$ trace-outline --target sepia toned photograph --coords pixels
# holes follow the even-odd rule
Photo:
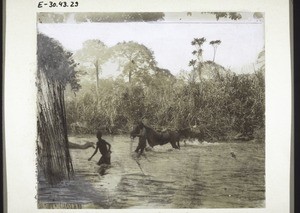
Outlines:
[[[37,127],[36,150],[37,208],[42,209],[201,209],[224,208],[265,208],[266,193],[265,144],[265,33],[264,13],[260,12],[189,12],[94,12],[74,12],[70,13],[48,12],[37,12],[36,28],[37,32],[37,66],[35,82],[36,87]]]

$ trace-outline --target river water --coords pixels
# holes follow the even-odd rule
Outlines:
[[[138,158],[133,153],[138,139],[132,140],[127,136],[104,136],[103,138],[112,144],[111,167],[107,169],[104,175],[99,175],[99,168],[96,164],[100,157],[98,152],[91,161],[86,160],[95,152],[93,148],[82,150],[71,150],[71,153],[75,175],[71,181],[66,181],[54,187],[48,185],[41,177],[38,184],[38,198],[39,208],[101,208],[110,209],[137,208],[254,208],[261,208],[265,206],[265,153],[264,144],[253,142],[234,143],[226,142],[218,142],[212,143],[193,141],[181,142],[181,150],[173,150],[170,144],[155,147]],[[94,136],[85,136],[83,137],[70,137],[69,141],[80,144],[89,141],[98,141]]]

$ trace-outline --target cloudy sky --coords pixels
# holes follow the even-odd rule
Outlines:
[[[89,39],[99,39],[109,46],[112,46],[119,42],[126,41],[134,41],[145,45],[153,51],[159,67],[169,69],[173,74],[177,74],[181,70],[191,70],[188,66],[189,61],[193,58],[191,41],[195,38],[205,37],[207,41],[203,46],[203,56],[204,60],[212,60],[213,56],[213,47],[208,43],[212,40],[221,40],[222,42],[217,51],[215,62],[238,73],[245,72],[253,72],[251,68],[257,57],[264,45],[264,26],[263,22],[251,19],[236,21],[217,20],[204,21],[202,20],[198,21],[194,18],[193,20],[181,19],[182,20],[169,19],[163,22],[123,23],[73,23],[47,24],[38,24],[38,31],[58,40],[67,50],[74,52],[82,47],[82,43]]]

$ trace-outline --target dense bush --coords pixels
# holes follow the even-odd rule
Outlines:
[[[169,70],[158,68],[153,51],[144,45],[132,41],[119,43],[111,47],[107,47],[100,41],[95,42],[101,46],[95,50],[95,45],[86,46],[75,54],[75,61],[81,62],[80,73],[84,73],[80,77],[82,89],[75,94],[69,92],[66,97],[68,128],[75,133],[94,133],[98,128],[105,129],[109,132],[121,133],[128,132],[137,121],[144,120],[150,125],[157,129],[177,129],[191,127],[197,132],[202,135],[204,140],[224,140],[232,138],[236,135],[241,135],[249,138],[258,137],[258,133],[265,132],[260,130],[264,128],[265,99],[264,94],[264,50],[258,55],[257,64],[261,67],[251,74],[236,74],[212,61],[203,61],[203,44],[207,41],[204,37],[195,39],[190,43],[193,47],[192,58],[189,63],[191,71],[182,71],[179,76],[174,76]],[[105,63],[115,63],[121,73],[116,79],[101,79],[99,75]],[[214,55],[221,41],[210,41],[214,48]],[[92,58],[92,66],[86,67],[86,63],[90,63]],[[94,40],[85,42],[95,44]]]
[[[203,132],[205,140],[215,140],[228,139],[234,135],[239,133],[244,135],[251,136],[256,132],[264,127],[264,70],[260,70],[252,74],[235,74],[211,62],[205,64],[203,73],[213,70],[221,74],[206,78],[199,81],[191,81],[170,75],[151,75],[151,82],[147,85],[141,83],[133,84],[121,79],[101,79],[98,93],[94,92],[96,88],[92,84],[83,86],[86,87],[75,95],[71,96],[67,100],[67,119],[69,124],[76,122],[87,122],[87,128],[91,134],[100,126],[107,126],[121,132],[129,131],[132,125],[137,121],[145,118],[149,124],[158,129],[165,129],[163,128],[175,129],[196,126],[197,130]]]

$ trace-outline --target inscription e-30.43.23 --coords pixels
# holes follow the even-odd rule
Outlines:
[[[57,2],[49,1],[39,1],[37,6],[38,8],[42,8],[46,7],[50,8],[67,7],[78,7],[79,5],[78,1],[61,1]]]

